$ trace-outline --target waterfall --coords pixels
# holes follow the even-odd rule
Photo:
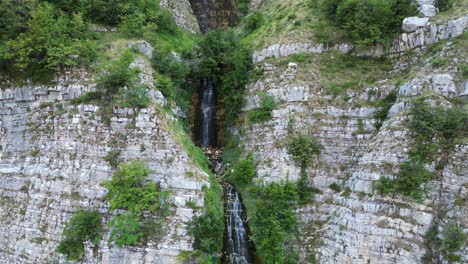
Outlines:
[[[242,205],[239,196],[238,192],[229,184],[226,189],[226,211],[225,209],[227,239],[228,249],[228,254],[229,264],[246,264],[251,263],[249,260],[249,254],[248,247],[249,249],[248,235],[246,231],[242,217]]]
[[[211,80],[206,78],[202,78],[202,91],[201,114],[200,137],[200,144],[202,148],[209,147],[213,145],[214,131],[213,124],[213,120],[215,108],[215,100],[214,89]]]

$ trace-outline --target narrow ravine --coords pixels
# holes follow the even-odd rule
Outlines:
[[[213,114],[216,110],[215,102],[214,98],[215,94],[214,88],[210,80],[206,78],[202,78],[202,100],[199,111],[201,112],[199,139],[200,137],[200,146],[210,161],[212,170],[216,175],[224,189],[225,201],[225,245],[223,258],[225,263],[234,264],[247,264],[252,263],[248,235],[243,207],[239,194],[234,187],[229,184],[222,181],[224,171],[222,159],[223,152],[221,148],[216,148],[215,145],[214,134],[215,134]]]
[[[200,80],[200,94],[198,108],[198,116],[199,123],[193,127],[197,127],[195,134],[199,144],[210,161],[212,170],[223,187],[225,199],[225,228],[223,256],[222,255],[223,263],[236,264],[252,264],[253,248],[252,242],[249,241],[249,235],[247,225],[245,221],[246,217],[241,200],[240,195],[233,186],[223,181],[222,178],[224,173],[223,160],[223,147],[218,145],[217,136],[218,132],[215,122],[215,118],[217,110],[216,90],[211,79],[203,76]],[[224,28],[235,25],[237,21],[235,2],[228,0],[219,1],[203,0],[191,0],[190,2],[199,23],[200,29],[203,34],[211,29],[219,27]]]

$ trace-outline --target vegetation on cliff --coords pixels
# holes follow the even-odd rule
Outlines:
[[[111,213],[116,212],[110,221],[109,226],[111,230],[110,240],[120,247],[127,245],[133,245],[138,243],[145,237],[148,239],[155,238],[155,232],[162,236],[164,228],[164,221],[159,220],[169,214],[167,199],[169,195],[169,191],[162,191],[156,183],[150,181],[145,182],[149,172],[144,163],[135,161],[128,164],[120,164],[119,168],[114,174],[111,181],[103,182],[108,191],[106,197],[109,202],[109,209]],[[143,217],[144,212],[150,215]]]
[[[88,241],[95,245],[100,241],[103,230],[102,223],[102,217],[100,213],[96,211],[90,211],[79,209],[71,218],[64,230],[62,235],[63,237],[57,248],[57,252],[65,255],[68,260],[78,260],[82,258],[85,251],[84,242]]]

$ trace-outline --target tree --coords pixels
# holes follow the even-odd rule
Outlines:
[[[15,39],[10,40],[6,42],[6,46],[1,55],[2,58],[11,60],[16,68],[21,71],[27,71],[31,72],[40,71],[51,71],[63,67],[89,63],[95,57],[93,46],[86,42],[87,36],[87,26],[80,14],[74,14],[69,16],[62,12],[55,9],[54,6],[48,3],[41,3],[31,14],[31,18],[28,23],[28,30],[22,33]]]
[[[78,260],[84,255],[84,242],[89,241],[95,244],[101,239],[101,234],[103,230],[101,220],[101,215],[95,211],[78,210],[66,226],[63,232],[64,237],[57,249],[58,252],[66,255],[68,260]]]
[[[142,238],[144,234],[142,230],[142,227],[140,223],[137,215],[127,212],[120,215],[113,217],[108,225],[111,229],[110,241],[113,241],[118,247],[122,247],[128,245],[134,245]]]
[[[249,152],[249,153],[245,159],[241,159],[234,167],[233,170],[228,177],[238,186],[242,187],[247,185],[247,184],[251,183],[252,179],[256,176],[255,164],[254,166],[253,156],[251,152]]]
[[[12,38],[14,38],[18,35],[27,31],[28,27],[28,20],[30,19],[30,15],[31,11],[35,8],[36,4],[36,0],[0,0],[0,43]]]

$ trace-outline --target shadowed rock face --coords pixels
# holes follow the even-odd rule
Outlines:
[[[237,17],[235,1],[231,0],[190,0],[190,3],[195,14],[197,18],[201,33],[205,33],[209,30],[218,27],[225,28],[236,25],[238,21]]]

